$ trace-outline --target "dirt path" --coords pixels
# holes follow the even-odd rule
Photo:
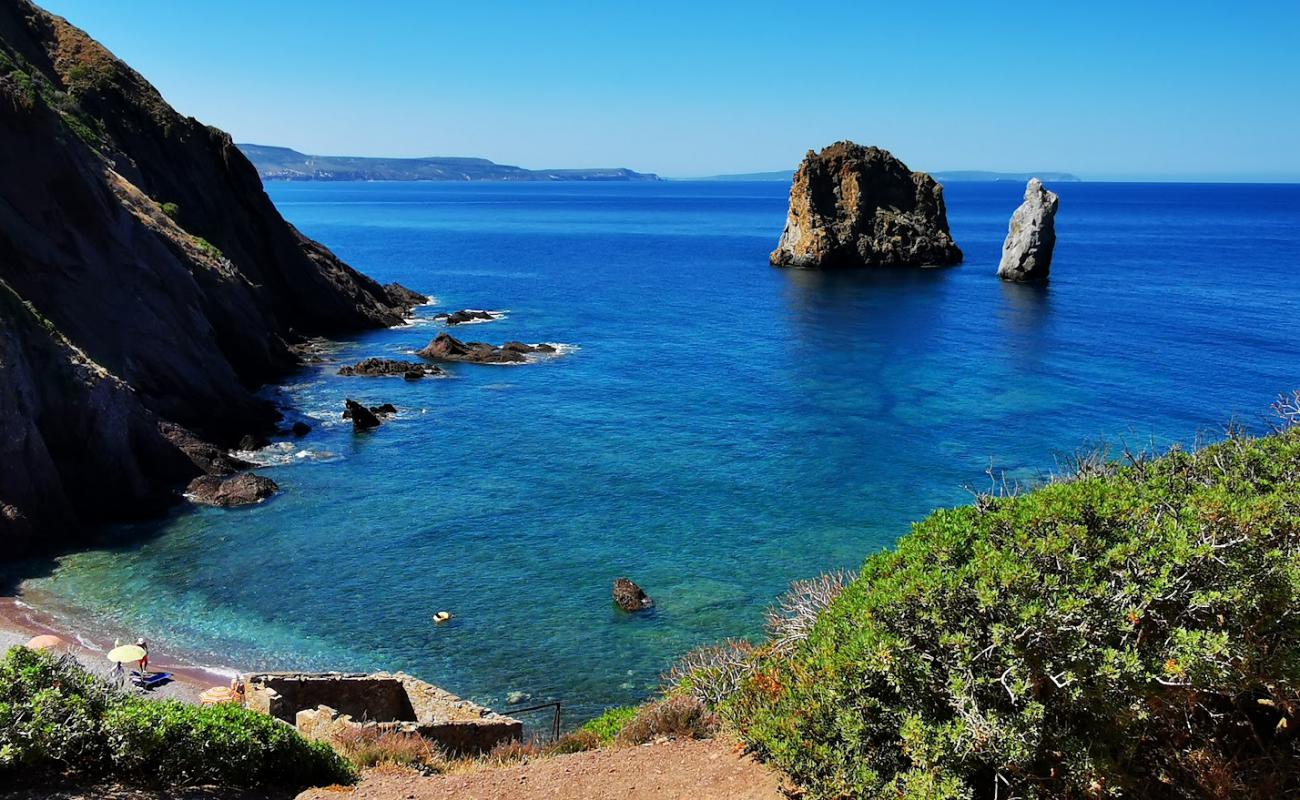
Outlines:
[[[561,800],[628,800],[636,797],[657,800],[784,800],[778,775],[741,753],[726,739],[703,741],[677,741],[638,747],[600,750],[537,760],[525,765],[430,777],[382,771],[369,773],[358,786],[348,789],[314,789],[299,795],[298,800],[494,800],[531,800],[542,798]]]

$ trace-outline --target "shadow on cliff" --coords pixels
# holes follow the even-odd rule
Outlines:
[[[93,549],[121,553],[139,549],[164,534],[174,522],[197,511],[196,507],[181,499],[160,515],[127,522],[107,524],[95,527],[87,527],[79,538],[67,542],[65,546],[30,557],[11,561],[0,561],[0,596],[17,596],[24,581],[49,577],[58,568],[60,557]]]

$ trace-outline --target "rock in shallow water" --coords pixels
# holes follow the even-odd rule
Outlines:
[[[1027,183],[1023,202],[1016,210],[1011,218],[997,274],[1005,280],[1017,282],[1036,282],[1048,279],[1055,241],[1054,218],[1059,206],[1059,196],[1044,187],[1036,177]]]
[[[346,399],[343,418],[352,420],[355,431],[363,431],[378,427],[381,423],[376,412],[352,399]]]
[[[443,375],[443,370],[437,366],[418,362],[372,357],[363,360],[354,365],[347,365],[340,368],[337,374],[343,376],[402,376],[408,379],[418,379],[426,375]]]
[[[449,326],[478,321],[491,321],[497,318],[492,312],[466,309],[450,313],[441,313],[434,316],[434,319],[439,319]]]
[[[617,606],[626,612],[635,612],[653,607],[654,603],[653,599],[648,596],[640,586],[625,577],[620,577],[613,584],[613,599]]]
[[[269,478],[251,473],[243,473],[234,476],[224,477],[206,475],[193,479],[186,489],[186,495],[193,503],[223,507],[231,507],[255,504],[274,495],[278,490],[278,485]]]
[[[794,176],[786,225],[778,245],[770,258],[772,265],[807,268],[915,266],[953,265],[961,262],[962,254],[950,235],[941,185],[925,173],[913,171],[885,150],[841,140],[817,153],[810,150]]]
[[[427,347],[419,351],[417,355],[438,360],[488,364],[521,363],[527,361],[526,355],[532,353],[555,353],[557,348],[543,343],[535,345],[512,341],[500,346],[479,342],[463,342],[446,333],[440,333]]]

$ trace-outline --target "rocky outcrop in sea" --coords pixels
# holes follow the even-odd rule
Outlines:
[[[285,375],[300,362],[293,348],[307,339],[399,324],[428,297],[399,286],[380,286],[283,221],[264,191],[256,171],[225,133],[174,111],[145,79],[80,30],[24,0],[0,2],[0,311],[0,505],[15,511],[0,516],[0,558],[66,548],[85,524],[143,515],[177,500],[179,489],[200,472],[231,470],[223,453],[248,433],[270,433],[281,415],[255,392],[259,385]]]
[[[809,151],[793,178],[786,226],[770,260],[774,266],[809,268],[833,268],[954,265],[962,261],[962,253],[950,235],[941,185],[924,172],[914,172],[884,149],[840,141],[818,152]]]
[[[486,364],[526,363],[528,354],[553,354],[557,352],[557,347],[543,343],[532,345],[521,342],[508,342],[500,346],[479,342],[463,342],[446,333],[441,333],[427,346],[416,353],[422,357],[444,361],[453,361]]]
[[[251,473],[242,473],[237,475],[226,477],[203,475],[190,482],[185,491],[186,497],[196,504],[224,507],[233,507],[256,504],[274,495],[278,490],[278,485],[269,478]]]
[[[613,583],[612,596],[615,603],[620,609],[629,612],[636,612],[654,607],[654,600],[646,594],[640,586],[626,577],[620,577]]]
[[[448,313],[441,313],[434,316],[434,320],[439,320],[450,326],[478,322],[486,322],[498,319],[501,315],[497,313],[481,310],[466,309]]]
[[[1012,215],[997,273],[1002,279],[1015,282],[1040,282],[1048,279],[1056,239],[1054,221],[1059,205],[1059,196],[1044,187],[1039,179],[1033,178],[1028,182],[1022,203]]]
[[[402,376],[409,380],[415,380],[427,376],[445,375],[443,370],[435,365],[417,362],[372,357],[364,359],[356,364],[343,366],[336,373],[341,376]]]

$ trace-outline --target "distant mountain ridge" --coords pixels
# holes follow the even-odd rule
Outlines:
[[[263,180],[307,181],[656,181],[661,179],[657,175],[620,168],[558,169],[529,170],[518,166],[499,164],[484,158],[451,157],[395,158],[308,155],[286,147],[242,143],[236,145],[254,165]]]
[[[1045,182],[1081,182],[1081,178],[1071,173],[1055,171],[1033,172],[1003,172],[968,170],[953,170],[928,173],[939,182],[1001,181],[1024,182],[1036,177]],[[729,174],[692,178],[670,179],[675,180],[723,181],[751,182],[768,181],[791,182],[795,170],[781,170],[781,171]]]

